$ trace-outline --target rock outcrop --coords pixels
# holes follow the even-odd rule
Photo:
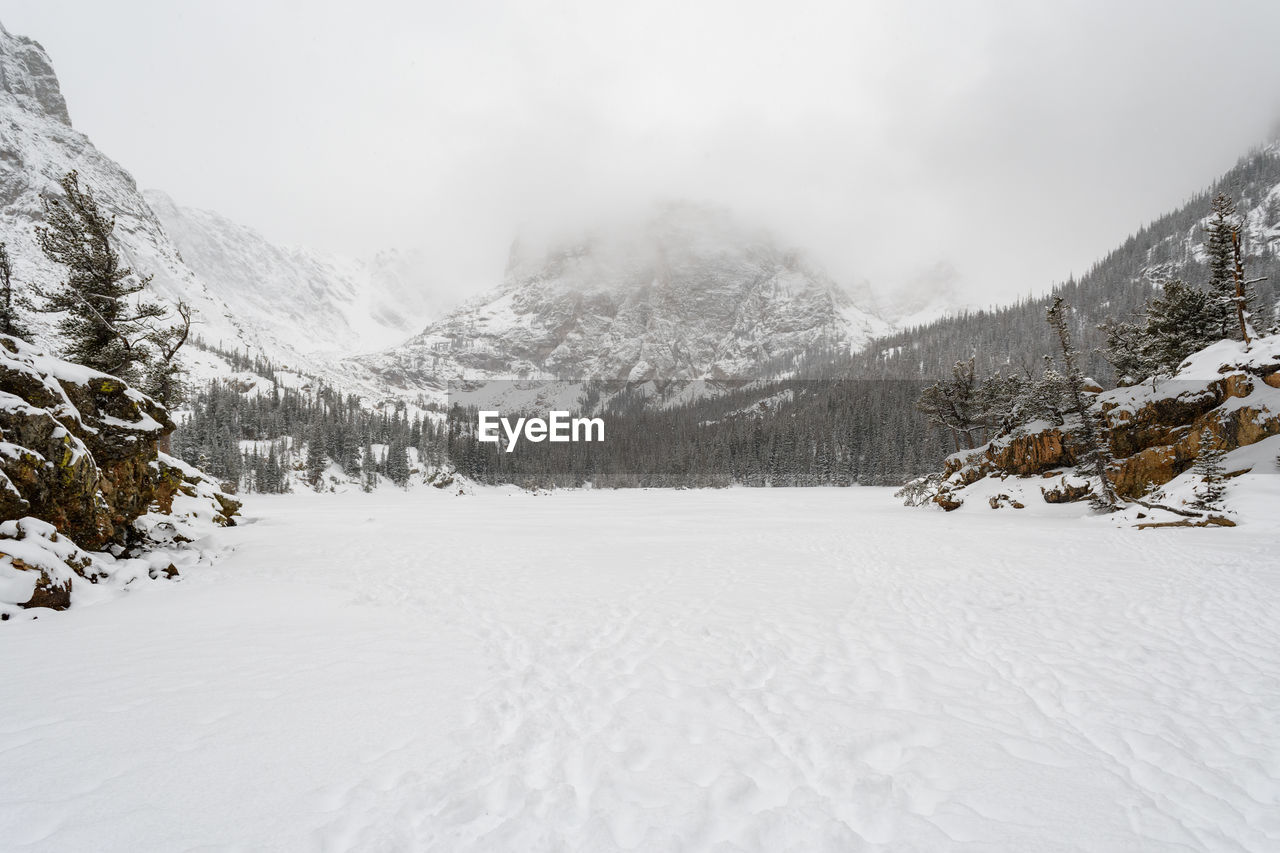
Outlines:
[[[1217,448],[1228,452],[1280,433],[1280,335],[1256,339],[1247,353],[1239,342],[1222,341],[1190,357],[1173,378],[1093,394],[1093,408],[1106,420],[1113,463],[1107,474],[1120,497],[1137,500],[1192,467],[1206,430]],[[1081,449],[1073,422],[1058,426],[1040,420],[1017,428],[972,451],[949,456],[933,502],[949,510],[963,505],[966,488],[987,477],[1041,478],[1040,493],[1049,504],[1089,499],[1093,491],[1086,481],[1072,477]]]
[[[10,35],[0,24],[0,85],[0,90],[26,105],[28,109],[39,112],[67,126],[71,124],[66,103],[61,93],[56,75],[47,54],[39,43],[26,37]]]
[[[0,523],[0,575],[32,570],[40,575],[26,600],[0,598],[0,603],[61,608],[68,604],[72,574],[96,583],[100,573],[87,553],[112,548],[121,553],[144,542],[147,530],[136,521],[151,512],[172,513],[175,496],[202,493],[217,508],[212,514],[216,523],[230,525],[239,505],[198,472],[159,453],[159,444],[175,427],[164,408],[116,378],[54,357],[20,339],[0,335]],[[33,559],[34,548],[42,548],[47,558]]]

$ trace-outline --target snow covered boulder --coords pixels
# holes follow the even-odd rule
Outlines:
[[[224,492],[219,483],[203,472],[177,458],[161,452],[152,464],[158,479],[156,499],[147,512],[132,521],[135,535],[143,542],[159,545],[179,544],[193,541],[219,527],[236,526],[235,518],[242,504]]]
[[[73,578],[78,577],[94,582],[105,575],[92,556],[78,547],[67,537],[59,534],[52,524],[31,517],[0,522],[0,611],[7,620],[6,605],[28,608],[43,607],[58,610],[70,607]]]

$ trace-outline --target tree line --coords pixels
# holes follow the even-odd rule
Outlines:
[[[358,480],[367,491],[376,487],[382,477],[398,485],[408,484],[412,471],[411,449],[421,465],[438,469],[445,462],[444,420],[419,412],[410,414],[403,402],[381,409],[369,409],[356,395],[346,394],[322,384],[315,391],[287,388],[273,382],[268,392],[250,392],[242,379],[218,378],[192,396],[172,440],[173,452],[186,461],[248,492],[277,493],[289,490],[295,478],[318,490],[325,488],[325,471],[335,464],[345,476]],[[275,376],[275,368],[264,359],[214,351],[243,368],[252,364],[263,378]]]
[[[511,453],[476,438],[477,408],[456,406],[449,409],[447,456],[458,472],[481,483],[514,483],[528,487],[674,487],[868,485],[896,485],[942,456],[941,437],[911,405],[920,393],[920,382],[837,379],[790,379],[756,383],[740,390],[715,389],[715,394],[670,406],[655,406],[645,390],[632,386],[611,390],[603,409],[590,411],[605,420],[604,443],[520,443]]]
[[[975,357],[954,364],[950,376],[926,386],[915,405],[930,422],[950,435],[956,451],[975,448],[994,435],[1042,419],[1060,427],[1070,419],[1079,448],[1080,466],[1092,480],[1094,504],[1105,509],[1116,508],[1118,500],[1105,473],[1110,462],[1107,424],[1091,406],[1091,394],[1102,389],[1082,373],[1082,355],[1074,343],[1069,308],[1061,295],[1056,295],[1045,314],[1058,350],[1057,361],[1046,355],[1040,374],[978,370]],[[1213,198],[1203,241],[1206,276],[1203,284],[1190,284],[1180,278],[1169,279],[1147,303],[1140,319],[1123,321],[1107,319],[1097,325],[1105,337],[1097,352],[1107,362],[1121,386],[1173,375],[1190,355],[1220,340],[1238,340],[1247,348],[1258,334],[1254,323],[1257,286],[1268,277],[1248,277],[1242,249],[1244,223],[1231,196],[1221,192]],[[1272,320],[1265,331],[1278,332]],[[1216,495],[1221,490],[1206,485]]]

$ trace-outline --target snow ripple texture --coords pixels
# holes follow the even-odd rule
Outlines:
[[[216,535],[237,552],[205,572],[105,604],[0,629],[0,846],[15,850],[899,850],[1263,851],[1280,849],[1280,571],[1274,526],[1255,524],[1232,530],[1121,531],[1072,507],[961,516],[901,509],[882,489],[449,495],[425,492],[256,499],[245,510],[258,521]]]

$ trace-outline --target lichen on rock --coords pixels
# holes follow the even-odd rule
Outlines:
[[[165,408],[119,379],[55,357],[20,339],[0,334],[0,523],[0,558],[9,579],[0,585],[0,605],[66,608],[75,577],[96,581],[100,574],[85,574],[95,562],[79,555],[111,548],[118,556],[159,542],[173,544],[193,538],[180,532],[198,520],[221,526],[232,525],[240,505],[203,473],[159,452],[159,442],[175,428]],[[174,529],[173,537],[152,535],[166,524]],[[12,572],[29,573],[15,581]],[[37,552],[31,542],[46,543]],[[175,500],[187,504],[175,509]]]

